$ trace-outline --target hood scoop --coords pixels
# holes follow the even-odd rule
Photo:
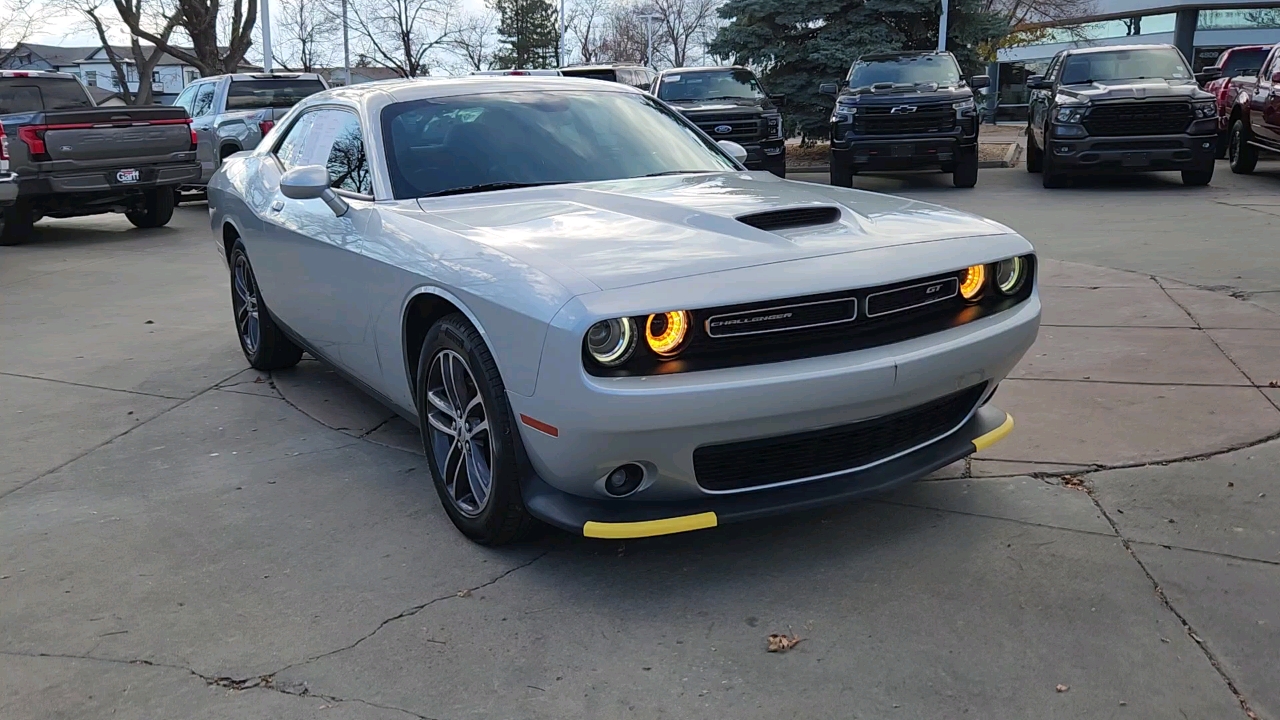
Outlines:
[[[743,215],[736,217],[738,221],[764,231],[775,231],[791,228],[831,224],[840,220],[841,212],[839,208],[832,206],[809,206],[804,207],[776,210]]]

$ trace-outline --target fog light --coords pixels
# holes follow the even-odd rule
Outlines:
[[[1059,145],[1055,147],[1055,153],[1059,155],[1064,155],[1072,153],[1072,147],[1068,145]]]
[[[1212,147],[1211,143],[1207,142],[1203,142],[1205,143],[1202,143],[1202,149],[1209,149]]]
[[[615,497],[620,497],[631,494],[639,487],[644,477],[643,468],[633,463],[628,463],[616,468],[606,477],[604,485],[607,493]]]
[[[960,293],[965,300],[971,301],[977,299],[980,295],[985,284],[986,274],[986,269],[985,265],[975,265],[966,269],[962,278],[960,289]]]

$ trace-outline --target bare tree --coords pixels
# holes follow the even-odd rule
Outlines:
[[[160,45],[143,46],[136,35],[130,35],[127,55],[110,41],[111,30],[115,29],[117,20],[112,9],[114,5],[105,0],[67,0],[49,5],[64,11],[79,14],[96,34],[103,48],[103,52],[114,71],[116,87],[127,105],[145,105],[154,103],[152,83],[153,72],[165,53]],[[141,17],[149,18],[149,28],[167,44],[177,28],[177,14],[166,14],[155,0],[149,0],[145,8],[142,0],[128,0]],[[131,73],[137,77],[138,89],[134,92],[129,86]]]
[[[319,0],[283,0],[275,16],[278,20],[273,24],[277,40],[273,49],[273,59],[285,69],[293,71],[312,72],[331,65],[336,55],[335,39],[339,39],[340,19]]]
[[[573,46],[569,49],[576,52],[581,62],[589,64],[601,60],[601,45],[605,40],[613,6],[610,0],[574,0],[566,9],[565,17],[566,35],[573,36]]]
[[[632,4],[620,3],[611,7],[604,23],[604,31],[598,46],[598,61],[629,62],[651,64],[651,59],[647,57],[646,26],[645,22],[640,16],[638,7]],[[655,36],[653,43],[655,51],[660,47],[660,38]]]
[[[654,34],[663,41],[659,45],[656,41],[654,54],[678,68],[688,64],[691,46],[697,46],[700,39],[709,27],[713,26],[717,19],[716,11],[720,4],[719,0],[650,0],[653,13],[657,18]]]
[[[0,0],[0,68],[4,67],[11,57],[21,49],[21,44],[27,41],[42,25],[39,15],[30,11],[31,3],[20,0]]]
[[[252,43],[252,33],[257,17],[257,0],[232,0],[229,18],[220,0],[176,0],[166,14],[175,19],[177,25],[192,43],[190,48],[178,46],[149,27],[148,18],[142,8],[143,0],[112,0],[118,13],[132,35],[155,45],[169,54],[198,69],[203,76],[234,72],[239,66]],[[220,24],[226,44],[219,41]]]
[[[368,48],[367,55],[374,64],[392,69],[403,77],[415,77],[429,74],[437,52],[448,49],[458,32],[458,14],[455,0],[361,0],[353,6],[351,15],[354,28]]]
[[[498,15],[490,9],[481,13],[464,18],[460,23],[457,31],[449,42],[449,47],[462,63],[461,69],[465,71],[491,70],[498,43],[496,31],[498,23]]]

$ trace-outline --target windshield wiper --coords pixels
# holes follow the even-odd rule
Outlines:
[[[754,98],[752,98],[741,96],[713,96],[709,97],[703,99],[705,100],[750,100]]]
[[[478,184],[447,189],[427,194],[421,197],[436,197],[471,193],[542,186],[557,184],[563,184],[564,181],[551,181],[547,182],[495,182]]]
[[[709,170],[667,170],[669,171],[664,171],[646,174],[639,177],[656,177],[683,174],[693,174],[713,172]]]

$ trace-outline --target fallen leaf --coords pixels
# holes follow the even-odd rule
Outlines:
[[[472,593],[471,589],[465,589],[458,592],[456,597],[463,598],[471,597]]]
[[[1273,388],[1280,388],[1280,381],[1273,380],[1268,383],[1268,387]]]
[[[1056,692],[1061,693],[1065,693],[1070,689],[1068,685],[1062,684],[1058,684],[1055,688]]]
[[[791,650],[803,640],[794,635],[778,634],[777,633],[768,635],[768,652],[785,652]]]
[[[1073,475],[1064,475],[1062,478],[1062,482],[1063,486],[1074,489],[1083,491],[1087,489],[1083,480],[1077,476]]]

